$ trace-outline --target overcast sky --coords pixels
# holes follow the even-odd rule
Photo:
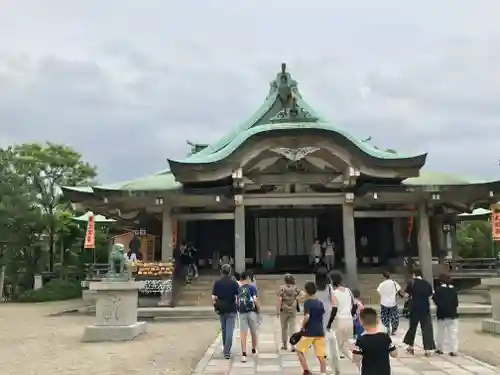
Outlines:
[[[358,137],[372,136],[376,145],[406,153],[429,152],[428,169],[487,179],[500,179],[500,1],[464,0],[376,1],[298,0],[204,1],[150,0],[2,0],[0,6],[0,144],[48,140],[67,143],[83,154],[85,159],[98,165],[101,183],[138,177],[167,167],[166,157],[183,157],[188,151],[186,140],[202,143],[214,141],[247,118],[261,104],[282,61],[286,62],[305,99],[331,122]]]

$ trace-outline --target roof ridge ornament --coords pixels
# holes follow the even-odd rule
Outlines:
[[[310,112],[303,108],[298,103],[301,98],[296,81],[292,79],[290,73],[287,72],[286,67],[286,63],[281,63],[281,70],[277,75],[276,79],[271,84],[270,95],[275,94],[281,105],[281,108],[277,114],[270,119],[270,123],[299,122],[314,122],[318,121],[318,118],[313,116]]]

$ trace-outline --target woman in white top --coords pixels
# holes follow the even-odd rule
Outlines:
[[[324,242],[323,246],[325,253],[325,259],[328,269],[332,271],[335,265],[335,245],[333,241],[332,241],[330,237],[327,237],[326,241]]]
[[[351,290],[343,285],[343,277],[341,273],[336,272],[331,275],[331,280],[333,287],[333,293],[332,316],[334,316],[333,323],[331,319],[328,323],[327,328],[331,327],[335,334],[337,340],[338,350],[340,354],[340,358],[346,357],[349,350],[348,345],[348,340],[353,336],[353,321],[352,312],[354,304],[353,296]]]
[[[395,335],[399,325],[399,315],[397,303],[397,296],[401,294],[401,286],[397,282],[392,279],[390,274],[387,270],[382,273],[384,280],[378,285],[377,291],[380,295],[381,311],[381,321],[388,334]]]
[[[323,267],[318,270],[315,276],[315,282],[317,289],[316,298],[322,302],[325,310],[325,313],[323,317],[323,323],[325,331],[325,340],[327,359],[330,360],[331,367],[335,370],[335,374],[340,373],[340,360],[339,356],[336,336],[334,330],[328,330],[327,327],[331,314],[332,307],[334,302],[334,291],[329,278],[327,269]]]

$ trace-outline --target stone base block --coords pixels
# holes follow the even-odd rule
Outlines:
[[[124,341],[131,340],[137,337],[137,336],[146,332],[146,322],[137,322],[133,324],[126,326],[102,326],[92,325],[86,327],[81,342],[101,342],[120,341]]]
[[[492,319],[484,319],[482,322],[482,331],[485,332],[500,335],[500,321],[499,321]]]

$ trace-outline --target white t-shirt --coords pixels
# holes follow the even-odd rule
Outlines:
[[[348,288],[344,287],[342,290],[338,289],[334,289],[333,293],[336,298],[337,313],[336,318],[342,319],[346,318],[347,319],[352,319],[351,310],[353,301],[352,296],[352,292]]]
[[[381,305],[388,307],[393,307],[397,305],[397,299],[396,301],[397,293],[401,290],[401,286],[395,281],[391,279],[387,279],[379,284],[377,291],[380,295],[381,299]]]

